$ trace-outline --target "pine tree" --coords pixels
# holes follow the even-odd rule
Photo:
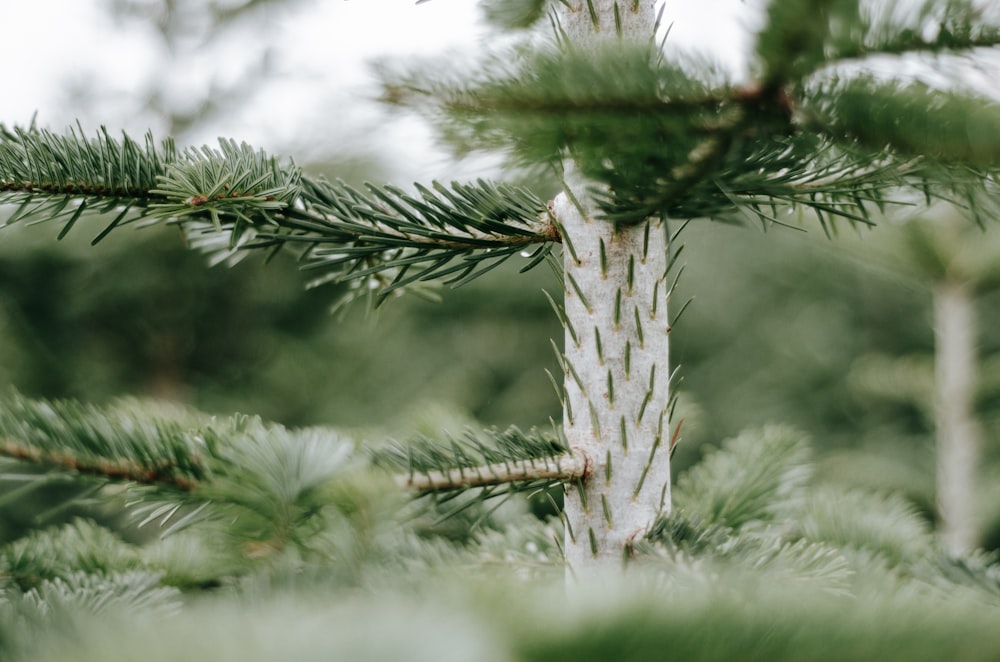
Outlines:
[[[889,388],[870,388],[880,396],[913,403],[935,431],[937,460],[936,501],[942,543],[956,554],[976,549],[981,531],[978,474],[982,459],[977,403],[981,386],[977,356],[977,300],[996,289],[996,240],[991,228],[976,227],[967,217],[966,208],[941,203],[893,223],[874,236],[859,239],[848,255],[859,255],[867,263],[930,293],[935,347],[933,362],[917,363],[912,356],[876,359],[864,370],[866,383],[876,376]]]
[[[991,242],[970,226],[961,210],[944,208],[927,217],[915,219],[903,227],[908,262],[919,278],[927,282],[932,291],[935,340],[934,389],[934,414],[937,453],[936,500],[942,543],[956,555],[978,547],[980,525],[976,494],[978,485],[977,474],[981,461],[979,424],[976,413],[976,393],[978,388],[976,295],[994,287],[995,271],[990,254]]]
[[[1000,105],[965,89],[938,89],[918,78],[878,77],[865,66],[872,58],[927,54],[931,65],[957,67],[972,50],[1000,45],[1000,20],[993,8],[958,0],[896,12],[847,0],[773,0],[757,39],[753,82],[731,83],[703,61],[669,59],[657,39],[660,25],[652,0],[498,1],[487,3],[493,21],[513,27],[549,22],[548,39],[534,32],[511,50],[487,56],[471,71],[385,72],[385,99],[423,111],[462,149],[505,148],[513,164],[555,172],[564,190],[548,203],[525,187],[487,182],[356,187],[316,179],[245,144],[222,140],[217,148],[179,149],[172,142],[25,128],[4,129],[0,143],[0,195],[16,207],[8,223],[30,218],[62,219],[62,236],[87,212],[100,212],[110,219],[95,241],[133,221],[176,223],[195,247],[228,261],[254,251],[295,250],[317,280],[350,284],[352,296],[381,301],[431,280],[460,285],[512,258],[524,255],[526,270],[548,261],[562,277],[564,301],[552,303],[564,326],[561,431],[510,430],[376,449],[366,456],[337,434],[320,430],[293,431],[241,416],[220,423],[190,412],[163,412],[132,404],[110,409],[9,397],[0,422],[4,456],[57,468],[78,479],[124,482],[134,512],[173,531],[202,525],[224,531],[229,555],[202,549],[188,557],[206,559],[206,568],[177,566],[186,549],[159,548],[156,562],[123,546],[114,560],[101,555],[106,590],[170,605],[174,593],[150,594],[148,576],[129,572],[152,567],[171,573],[168,586],[196,587],[260,569],[257,559],[272,560],[271,577],[317,567],[358,583],[377,556],[392,564],[419,548],[419,560],[461,558],[445,547],[428,549],[385,527],[402,513],[396,488],[437,495],[432,515],[491,517],[480,509],[483,497],[566,486],[559,551],[547,544],[548,531],[521,548],[564,557],[573,576],[585,580],[603,567],[668,558],[678,594],[701,575],[685,565],[752,559],[770,583],[787,572],[845,592],[849,564],[875,575],[885,562],[892,578],[922,574],[995,605],[996,575],[974,559],[950,564],[931,552],[927,533],[902,503],[805,488],[802,440],[782,429],[741,437],[678,482],[676,509],[671,494],[670,457],[683,423],[670,417],[675,400],[667,340],[684,306],[668,317],[681,231],[689,219],[748,219],[782,225],[780,210],[797,209],[832,234],[842,222],[866,225],[887,205],[939,198],[975,201],[995,199],[1000,148]],[[45,604],[91,595],[87,577],[64,578],[96,548],[115,546],[82,524],[8,551],[7,570],[30,599]],[[573,648],[554,636],[520,639],[526,659]],[[44,567],[29,549],[76,550]],[[988,221],[991,205],[970,206],[975,220]],[[479,538],[476,553],[489,555],[489,539]],[[562,262],[549,257],[555,244],[562,247]],[[887,528],[878,512],[899,520]]]

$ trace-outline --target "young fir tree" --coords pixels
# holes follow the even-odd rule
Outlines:
[[[932,304],[930,313],[934,334],[934,358],[925,362],[913,356],[870,357],[858,367],[858,381],[870,396],[914,405],[936,437],[936,503],[940,534],[943,545],[957,555],[977,548],[982,530],[983,492],[979,477],[983,460],[978,405],[984,386],[979,383],[977,301],[997,289],[996,233],[983,231],[968,219],[965,209],[942,203],[893,223],[873,236],[859,238],[846,255],[859,256],[868,265],[891,274],[910,286],[929,291]]]
[[[975,50],[1000,44],[1000,19],[994,8],[960,0],[896,10],[849,1],[774,0],[756,40],[753,81],[729,82],[704,60],[667,58],[658,41],[657,11],[651,0],[499,1],[486,4],[494,21],[517,27],[548,20],[549,39],[529,38],[512,50],[487,56],[471,71],[386,74],[386,99],[420,108],[438,121],[447,138],[464,147],[509,149],[514,164],[550,168],[562,178],[564,190],[547,204],[524,188],[486,182],[420,185],[413,194],[392,186],[351,187],[310,177],[245,145],[223,140],[217,148],[178,150],[172,142],[54,133],[33,127],[5,129],[0,144],[0,193],[17,207],[8,222],[29,218],[63,219],[66,234],[86,212],[110,215],[102,236],[137,219],[177,223],[195,246],[225,259],[253,250],[293,249],[324,280],[351,284],[353,294],[381,299],[431,279],[461,284],[510,258],[524,254],[533,268],[561,243],[564,304],[554,304],[564,326],[561,434],[508,432],[378,452],[376,465],[395,469],[394,483],[421,492],[445,492],[466,509],[465,491],[485,486],[484,494],[565,484],[563,552],[573,575],[586,576],[599,566],[665,553],[765,554],[758,541],[726,537],[785,508],[773,501],[799,484],[796,443],[750,443],[691,478],[686,507],[673,517],[669,459],[682,422],[669,420],[673,399],[667,341],[678,312],[668,318],[677,233],[688,219],[748,216],[771,225],[785,207],[803,209],[829,231],[837,220],[869,225],[871,212],[895,201],[994,195],[1000,150],[1000,105],[962,89],[937,89],[917,78],[873,75],[869,60],[926,54],[930,65],[957,67]],[[171,519],[175,528],[205,518],[236,522],[227,530],[246,560],[294,550],[304,560],[335,550],[343,573],[374,551],[381,518],[372,491],[392,492],[392,481],[362,470],[348,443],[315,430],[296,433],[241,417],[222,424],[194,416],[28,402],[11,397],[2,424],[5,456],[128,483],[148,521]],[[879,522],[844,522],[828,503],[845,495],[818,494],[799,514],[804,547],[788,553],[801,570],[831,568],[826,551],[808,547],[809,538],[842,541],[879,537]],[[196,568],[175,569],[174,585],[196,586],[219,578]],[[33,591],[44,573],[14,572]],[[725,494],[711,486],[726,479],[745,486]],[[65,539],[38,539],[35,549],[58,549]],[[20,548],[11,552],[10,568],[32,556]],[[96,535],[85,528],[64,535],[91,541]],[[911,556],[894,541],[894,563]],[[120,567],[143,566],[123,552]],[[84,580],[78,578],[75,594],[88,595]]]
[[[962,210],[943,208],[922,218],[913,219],[901,228],[904,235],[903,258],[905,267],[932,290],[935,338],[933,418],[936,432],[936,502],[942,542],[946,548],[957,554],[970,551],[978,546],[981,526],[977,495],[979,467],[982,462],[976,406],[978,387],[976,297],[996,287],[993,243],[979,233],[972,234]]]

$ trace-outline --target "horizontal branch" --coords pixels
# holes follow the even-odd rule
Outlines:
[[[544,480],[567,482],[584,477],[588,470],[587,460],[581,452],[575,451],[568,456],[504,462],[472,467],[459,468],[446,471],[431,471],[406,475],[398,474],[394,478],[399,487],[425,492],[445,491],[465,488],[482,487],[511,483]]]
[[[577,451],[567,456],[512,461],[440,471],[394,475],[394,481],[400,488],[415,490],[423,493],[547,480],[567,482],[584,477],[589,467],[583,454]],[[144,465],[134,459],[118,458],[81,458],[67,452],[45,450],[9,439],[0,440],[0,456],[27,462],[49,468],[69,471],[78,474],[111,480],[151,485],[189,492],[207,482],[177,473],[174,465]]]
[[[566,457],[514,461],[448,470],[409,474],[394,474],[394,481],[399,487],[426,493],[430,492],[544,480],[567,482],[583,477],[587,470],[587,463],[582,454],[578,452]],[[23,461],[42,466],[110,480],[152,485],[189,492],[204,482],[174,472],[174,466],[145,466],[134,460],[121,458],[83,459],[64,452],[48,451],[7,439],[0,441],[0,456]]]
[[[116,458],[82,458],[67,452],[46,450],[9,439],[2,439],[0,443],[0,456],[28,462],[48,468],[67,470],[79,474],[104,478],[109,480],[131,482],[147,485],[157,485],[190,492],[196,486],[197,481],[178,472],[179,467],[171,464],[143,465],[134,459]]]
[[[94,242],[121,225],[140,219],[182,224],[195,247],[211,254],[216,261],[236,261],[249,250],[290,246],[296,249],[305,267],[324,271],[323,282],[363,281],[357,292],[378,291],[381,296],[414,281],[433,279],[457,273],[455,280],[466,281],[532,244],[550,245],[560,240],[545,203],[525,188],[488,182],[417,185],[415,194],[390,186],[367,185],[363,191],[343,183],[307,178],[292,163],[282,163],[247,144],[221,139],[217,148],[207,147],[177,151],[170,139],[157,144],[148,134],[143,146],[125,135],[118,140],[104,130],[90,140],[77,128],[63,135],[33,128],[8,130],[0,125],[0,203],[18,205],[6,223],[24,219],[65,221],[60,238],[85,214],[106,214],[112,219]],[[530,267],[544,259],[544,250],[531,255]],[[456,268],[449,262],[463,260]]]
[[[979,174],[962,171],[962,164],[995,171],[1000,164],[992,137],[1000,120],[1000,108],[983,98],[941,94],[900,94],[889,86],[865,85],[859,70],[837,70],[844,82],[822,85],[836,59],[864,54],[936,51],[959,52],[1000,43],[996,14],[981,17],[981,2],[925,3],[914,13],[871,12],[855,3],[817,3],[806,0],[775,0],[769,3],[767,24],[758,37],[758,78],[741,86],[725,81],[705,59],[671,57],[646,42],[585,49],[527,46],[512,53],[487,54],[475,73],[449,72],[447,63],[413,72],[387,70],[382,73],[385,101],[412,107],[435,121],[444,137],[463,151],[505,149],[514,164],[559,164],[570,157],[583,177],[595,183],[593,194],[603,219],[627,225],[654,216],[683,219],[730,217],[737,213],[753,215],[765,222],[782,222],[761,208],[791,205],[809,208],[823,218],[868,223],[868,208],[889,205],[900,188],[916,188],[929,197],[956,198],[955,190],[974,186]],[[926,164],[913,168],[913,154],[926,155]],[[848,179],[835,181],[828,176],[841,174]]]
[[[25,398],[13,392],[0,400],[0,456],[70,473],[178,490],[197,500],[223,498],[219,490],[255,482],[260,475],[271,476],[283,457],[296,458],[288,466],[309,467],[313,480],[325,465],[331,479],[349,467],[393,475],[399,487],[425,492],[513,483],[572,480],[582,476],[588,467],[583,455],[567,450],[559,435],[534,431],[526,434],[513,426],[505,431],[489,430],[482,436],[468,430],[463,437],[436,441],[421,439],[405,445],[389,444],[361,459],[353,442],[330,430],[311,429],[296,431],[240,415],[225,421],[213,421],[186,410],[163,410],[154,403],[129,403],[112,407],[98,407],[67,400],[43,401]]]

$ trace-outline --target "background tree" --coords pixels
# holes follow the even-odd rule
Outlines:
[[[858,243],[853,249],[873,264],[930,291],[932,300],[932,325],[935,332],[933,365],[915,363],[911,357],[896,361],[878,361],[869,367],[866,381],[878,390],[877,384],[896,384],[889,391],[919,407],[936,434],[936,494],[937,510],[943,544],[955,554],[978,547],[981,524],[978,474],[983,455],[980,447],[981,423],[977,420],[983,386],[979,376],[978,343],[980,332],[976,314],[977,300],[995,288],[995,235],[967,222],[964,209],[942,205],[916,217],[892,224],[888,231],[867,244]],[[902,387],[901,381],[909,382],[909,387]]]

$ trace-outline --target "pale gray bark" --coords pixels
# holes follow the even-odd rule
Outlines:
[[[569,0],[565,4],[560,1],[560,22],[564,31],[572,43],[584,45],[589,42],[607,37],[618,38],[619,30],[622,37],[628,39],[645,39],[652,35],[655,19],[655,7],[657,3],[653,0],[592,0],[591,5],[595,11],[592,16],[586,0]]]
[[[595,566],[621,562],[633,541],[641,537],[659,514],[670,511],[669,423],[667,419],[669,396],[667,289],[668,240],[663,221],[658,219],[621,227],[597,218],[586,194],[587,183],[572,178],[572,164],[567,164],[572,190],[559,195],[552,206],[564,239],[565,309],[565,434],[570,447],[586,457],[587,475],[567,487],[565,499],[566,534],[565,551],[570,573],[579,576]],[[564,9],[560,16],[562,27],[577,47],[589,40],[617,37],[615,1],[595,0],[596,28],[586,2],[575,2],[575,9]],[[619,2],[617,23],[624,38],[649,39],[655,20],[653,1]]]
[[[973,290],[967,283],[954,283],[945,281],[934,289],[934,307],[936,343],[935,361],[937,400],[937,503],[942,544],[950,553],[959,554],[972,550],[977,544],[977,524],[975,514],[975,478],[979,455],[978,431],[974,415],[974,400],[976,384],[975,349],[975,316]]]

